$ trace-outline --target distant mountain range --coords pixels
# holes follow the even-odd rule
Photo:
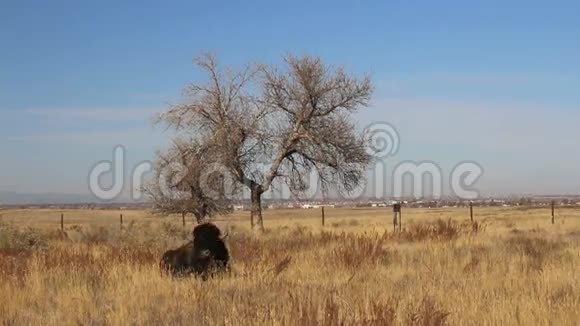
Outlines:
[[[91,195],[70,194],[54,193],[24,193],[0,191],[0,205],[33,205],[56,204],[67,204],[90,203],[102,203],[99,199]]]

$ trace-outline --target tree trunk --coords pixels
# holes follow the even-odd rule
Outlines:
[[[260,186],[256,186],[251,188],[251,211],[252,227],[254,231],[261,234],[264,230],[262,214],[261,199],[263,192],[260,188]]]
[[[201,206],[194,210],[193,214],[196,220],[197,224],[201,224],[204,223],[207,216],[207,206],[202,204]]]
[[[194,214],[196,221],[197,224],[200,224],[204,223],[205,219],[205,217],[203,215],[199,214]]]

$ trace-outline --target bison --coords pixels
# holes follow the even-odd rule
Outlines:
[[[216,273],[223,272],[229,270],[229,265],[230,255],[222,237],[221,232],[214,224],[206,223],[195,227],[193,231],[193,241],[186,244],[176,249],[165,252],[161,259],[160,264],[161,270],[174,276],[182,276],[193,275],[202,277],[204,280]]]

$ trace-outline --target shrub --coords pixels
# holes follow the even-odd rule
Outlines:
[[[362,309],[362,305],[357,307],[353,312],[350,307],[345,307],[342,302],[336,294],[329,294],[326,299],[322,300],[313,297],[311,293],[300,295],[295,295],[290,293],[288,303],[290,312],[288,316],[291,320],[283,320],[282,324],[311,325],[376,325],[387,326],[396,324],[396,310],[394,305],[390,302],[370,302],[368,310]]]
[[[526,269],[529,271],[542,271],[545,264],[548,259],[558,253],[562,248],[563,250],[565,244],[560,241],[556,241],[544,238],[534,237],[532,236],[518,235],[507,240],[506,244],[511,251],[517,254],[527,257]]]
[[[417,242],[429,240],[444,241],[448,241],[453,240],[462,235],[476,235],[484,231],[486,226],[479,222],[470,222],[459,224],[450,219],[446,221],[439,219],[433,222],[411,224],[405,231],[392,235],[397,239],[412,242]],[[387,233],[386,237],[391,237]]]
[[[410,325],[433,326],[439,326],[447,324],[447,318],[449,317],[450,313],[446,311],[438,304],[429,297],[424,297],[421,303],[416,307],[411,307],[410,312],[408,316],[409,323]]]
[[[11,251],[33,251],[44,250],[48,247],[46,240],[38,233],[32,229],[29,228],[23,229],[16,228],[5,224],[0,224],[0,249]]]
[[[332,250],[330,258],[332,261],[350,269],[355,270],[366,264],[376,264],[385,261],[389,256],[390,252],[384,248],[385,240],[383,237],[375,236],[350,234],[346,235],[343,234],[338,246]]]

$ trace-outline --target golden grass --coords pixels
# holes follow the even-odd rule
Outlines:
[[[196,279],[173,279],[161,275],[157,264],[162,252],[187,240],[192,221],[183,230],[180,217],[159,218],[141,211],[123,211],[125,223],[123,231],[119,230],[119,211],[64,211],[66,236],[59,231],[61,210],[4,210],[0,224],[0,320],[3,324],[84,325],[200,324],[219,325],[334,325],[339,324],[384,325],[508,325],[575,325],[580,318],[580,282],[576,276],[580,262],[580,209],[560,209],[554,225],[550,224],[549,209],[476,208],[477,228],[468,221],[467,209],[408,209],[403,212],[404,233],[393,235],[390,210],[384,209],[326,209],[326,227],[322,228],[318,210],[265,210],[266,233],[258,238],[249,233],[247,211],[218,219],[216,223],[230,234],[227,241],[233,256],[233,274],[203,282]]]

